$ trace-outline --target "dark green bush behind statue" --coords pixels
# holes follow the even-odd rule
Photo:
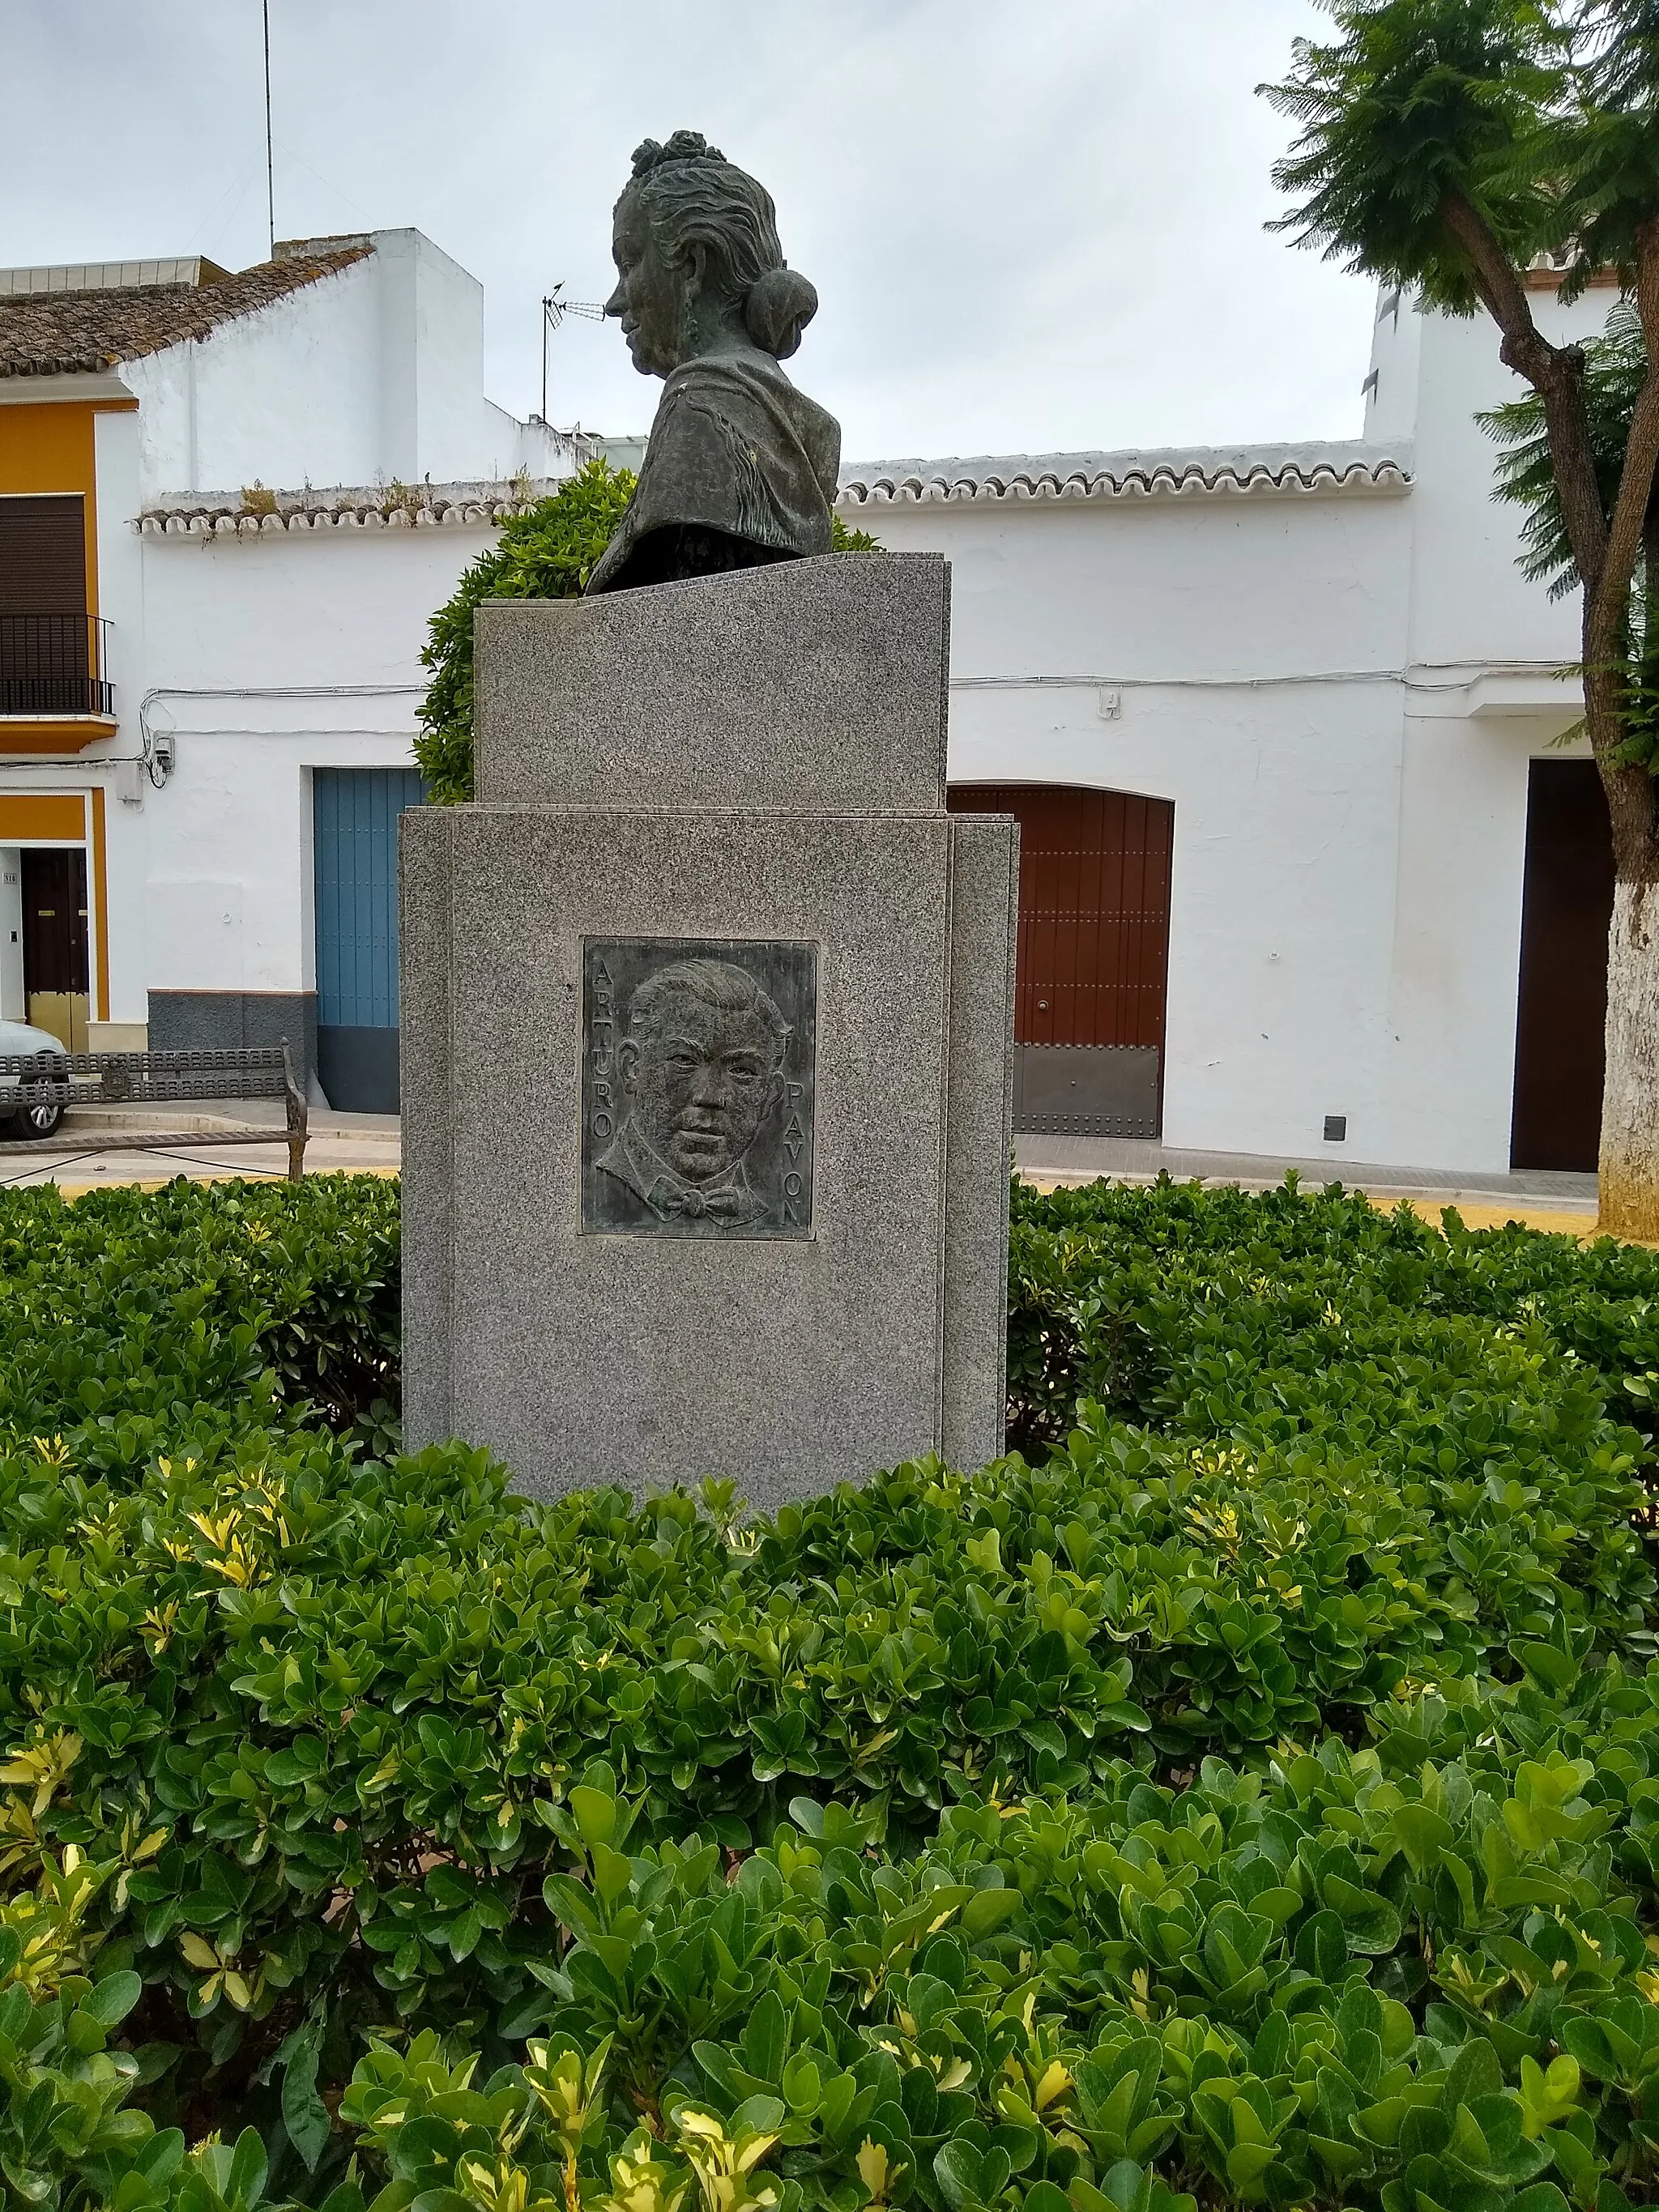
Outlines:
[[[593,567],[614,533],[633,490],[635,476],[596,459],[550,496],[507,523],[497,543],[465,569],[453,596],[432,617],[422,662],[433,674],[419,716],[422,727],[414,749],[432,801],[453,805],[471,799],[473,785],[473,611],[486,599],[579,597]]]
[[[433,678],[421,708],[415,751],[431,801],[459,804],[473,797],[474,611],[480,603],[493,599],[579,597],[618,526],[634,489],[635,477],[596,458],[550,496],[507,524],[497,544],[465,569],[452,598],[433,616],[422,659]],[[868,533],[848,530],[837,517],[831,517],[836,550],[867,551],[880,550]]]

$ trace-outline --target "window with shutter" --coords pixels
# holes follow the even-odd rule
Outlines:
[[[0,496],[0,616],[18,617],[32,615],[84,616],[88,613],[84,502],[81,495]]]
[[[0,495],[0,714],[44,714],[108,710],[101,696],[93,697],[93,642],[88,611],[84,500],[80,495]]]

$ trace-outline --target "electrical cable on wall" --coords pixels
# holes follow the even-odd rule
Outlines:
[[[64,768],[82,771],[133,763],[143,767],[154,788],[163,788],[173,770],[172,732],[156,732],[151,725],[149,709],[158,702],[168,699],[252,699],[269,700],[423,696],[426,686],[416,684],[284,686],[217,687],[154,687],[143,695],[137,711],[142,747],[137,753],[102,754],[91,760],[84,755],[33,756],[0,760],[0,770],[33,774],[44,769]],[[331,729],[325,732],[242,731],[234,734],[246,737],[274,736],[289,738],[313,734],[381,737],[389,734],[380,729]]]

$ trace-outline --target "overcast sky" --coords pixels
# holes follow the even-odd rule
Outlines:
[[[557,281],[572,300],[602,301],[610,286],[610,211],[639,139],[699,128],[774,192],[786,254],[818,285],[822,307],[790,373],[841,417],[849,459],[1357,435],[1371,319],[1371,289],[1262,228],[1278,210],[1268,173],[1286,133],[1253,88],[1285,70],[1292,36],[1321,22],[1310,0],[270,0],[277,236],[416,226],[484,283],[489,394],[522,416],[539,404],[538,298]],[[0,266],[203,252],[234,269],[264,258],[266,227],[260,0],[0,0]],[[616,433],[645,427],[659,387],[633,372],[617,328],[571,319],[553,340],[550,416]]]

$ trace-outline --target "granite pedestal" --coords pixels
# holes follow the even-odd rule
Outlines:
[[[943,805],[949,569],[930,556],[832,556],[574,602],[489,604],[477,612],[477,803],[407,811],[401,819],[404,1435],[410,1449],[456,1436],[495,1450],[532,1493],[617,1481],[636,1491],[722,1473],[768,1508],[930,1450],[976,1466],[1002,1448],[1017,827],[1006,818],[948,816]]]

